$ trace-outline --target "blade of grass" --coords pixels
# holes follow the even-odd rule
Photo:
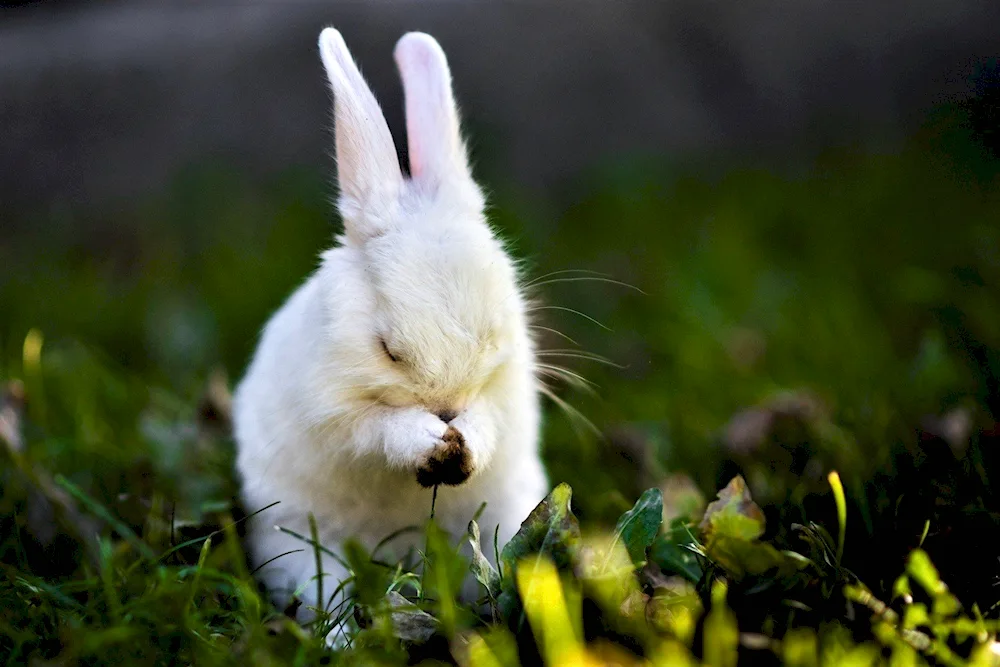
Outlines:
[[[378,552],[394,539],[404,534],[411,532],[418,532],[422,530],[420,526],[412,525],[414,526],[405,526],[392,532],[379,542],[372,551],[372,558],[374,558]]]
[[[283,553],[273,557],[262,563],[255,568],[250,573],[251,576],[253,576],[262,569],[268,565],[282,557],[297,553],[304,551],[304,549],[295,549]]]
[[[18,575],[13,578],[14,583],[28,588],[34,593],[44,593],[51,597],[59,604],[72,608],[77,611],[83,612],[87,609],[77,601],[65,593],[58,587],[47,582],[42,579],[33,578],[29,579],[23,576]],[[96,582],[88,581],[86,588],[91,589]]]
[[[113,620],[117,623],[121,621],[122,617],[122,607],[120,599],[114,585],[112,568],[113,548],[109,539],[101,537],[99,538],[100,566],[100,577],[109,612]]]
[[[318,549],[333,558],[346,569],[350,571],[351,567],[345,560],[334,552],[315,541],[297,532],[282,526],[275,526],[276,530],[290,535]]]
[[[223,525],[222,531],[234,572],[239,578],[245,581],[250,579],[250,575],[246,560],[246,555],[236,530],[236,524],[231,515],[227,511],[224,518],[228,520]]]
[[[205,542],[202,547],[194,574],[192,578],[190,593],[185,608],[185,618],[193,606],[195,596],[197,592],[197,588],[200,581],[202,571],[212,545],[212,541],[210,537]]]
[[[317,522],[313,513],[309,511],[308,519],[313,546],[314,557],[315,561],[317,578],[317,603],[322,605],[324,600],[323,579],[324,578],[322,560],[322,553],[319,548],[319,542]]]
[[[60,474],[56,475],[54,481],[69,493],[89,511],[104,521],[127,542],[132,546],[145,558],[151,561],[156,561],[156,556],[152,549],[135,534],[124,522],[112,515],[110,511]]]
[[[836,554],[837,564],[839,566],[842,560],[846,535],[846,529],[847,513],[846,500],[842,483],[838,473],[835,471],[831,471],[828,476],[828,480],[832,489],[836,505],[838,521],[838,541]]]
[[[156,560],[161,561],[180,550],[185,548],[215,537],[224,533],[225,528],[221,528],[205,536],[190,539],[172,547],[160,555]],[[233,522],[234,527],[260,513],[277,505],[281,502],[279,500],[264,507]]]

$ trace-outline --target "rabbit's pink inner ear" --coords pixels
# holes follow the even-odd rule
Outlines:
[[[406,88],[406,121],[408,140],[408,149],[411,175],[418,179],[427,176],[427,160],[428,142],[434,139],[433,134],[437,118],[441,113],[440,102],[441,92],[434,89],[436,80],[430,76],[432,64],[428,61],[432,53],[424,49],[413,49],[412,57],[407,61],[408,79],[422,81],[425,90],[420,92],[422,99],[415,99],[419,92]]]
[[[466,163],[461,140],[459,122],[451,87],[451,76],[444,53],[434,39],[424,33],[408,33],[398,41],[394,54],[404,87],[409,158],[411,175],[414,179],[440,181],[455,169],[466,170]]]
[[[322,59],[334,94],[334,106],[338,180],[342,195],[360,206],[376,194],[397,193],[402,182],[402,175],[392,137],[379,105],[352,58],[339,32],[328,27],[321,33],[319,42]]]

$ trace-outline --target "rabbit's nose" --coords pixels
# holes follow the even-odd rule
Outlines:
[[[437,415],[443,422],[448,423],[455,419],[458,413],[454,410],[450,410],[446,409],[436,413]]]

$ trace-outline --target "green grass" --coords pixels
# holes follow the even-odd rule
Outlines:
[[[549,405],[543,443],[554,494],[502,553],[499,571],[474,558],[484,598],[475,610],[454,596],[470,565],[456,550],[468,537],[443,535],[431,522],[420,569],[387,567],[355,544],[338,554],[351,564],[352,604],[321,611],[315,628],[301,628],[269,604],[250,572],[239,540],[245,511],[236,504],[226,389],[251,354],[260,325],[311,268],[332,235],[325,180],[301,171],[261,184],[219,165],[182,174],[169,192],[125,218],[93,211],[57,212],[24,226],[1,247],[0,377],[6,386],[0,421],[0,655],[7,664],[403,664],[423,659],[474,665],[561,664],[599,660],[659,664],[997,664],[992,648],[1000,617],[997,478],[1000,398],[1000,171],[997,160],[946,113],[896,154],[831,154],[796,176],[733,168],[708,170],[646,162],[607,168],[562,194],[568,205],[555,211],[498,187],[492,218],[530,265],[545,303],[579,311],[543,310],[543,323],[577,342],[546,335],[544,347],[599,353],[615,365],[552,356],[597,384],[596,395],[558,388],[603,436]],[[317,637],[333,629],[351,645],[331,652]],[[328,599],[340,582],[322,582]]]

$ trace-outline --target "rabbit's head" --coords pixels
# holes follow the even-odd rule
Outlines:
[[[320,36],[320,51],[334,94],[336,152],[340,195],[338,203],[345,228],[340,243],[352,259],[352,285],[334,285],[329,297],[339,310],[353,312],[351,324],[341,321],[336,336],[338,363],[355,398],[396,406],[422,406],[432,413],[449,416],[459,413],[511,363],[530,364],[524,302],[518,289],[516,268],[484,219],[484,197],[471,176],[451,87],[451,76],[444,53],[433,37],[414,32],[401,37],[394,52],[404,87],[410,177],[402,175],[394,142],[379,106],[336,29],[328,28]]]

